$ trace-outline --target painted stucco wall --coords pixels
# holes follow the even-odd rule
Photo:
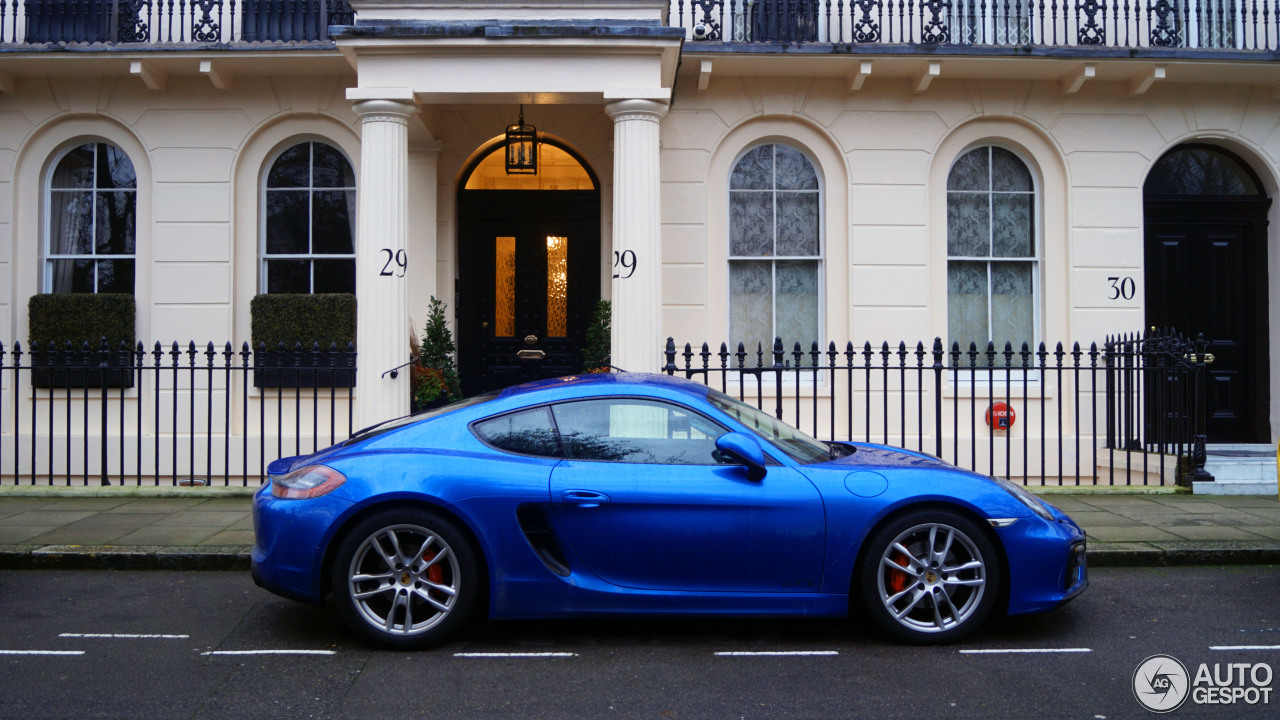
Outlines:
[[[1101,341],[1106,334],[1143,330],[1143,184],[1155,160],[1177,145],[1193,141],[1222,145],[1249,163],[1274,198],[1280,176],[1280,100],[1269,86],[1155,83],[1145,94],[1133,97],[1125,83],[1093,83],[1068,96],[1059,81],[937,80],[919,94],[906,79],[868,79],[857,93],[843,80],[712,75],[705,90],[699,91],[698,63],[686,56],[673,105],[662,129],[663,176],[664,330],[680,343],[711,341],[713,348],[728,337],[728,176],[735,160],[752,145],[777,138],[803,149],[818,166],[824,189],[824,247],[823,340],[910,344],[947,336],[946,181],[952,162],[973,145],[995,143],[1014,151],[1027,163],[1037,183],[1040,256],[1038,338],[1049,343]],[[1280,373],[1280,293],[1272,282],[1270,301],[1272,377]],[[1280,214],[1273,204],[1268,242],[1273,276],[1280,239]],[[1137,287],[1131,300],[1112,299],[1111,277],[1133,277]],[[1272,381],[1273,426],[1280,398]]]

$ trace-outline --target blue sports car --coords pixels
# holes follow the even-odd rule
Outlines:
[[[993,612],[1017,614],[1051,610],[1087,587],[1084,534],[1069,517],[1014,484],[961,470],[927,455],[874,444],[819,442],[763,412],[701,384],[661,375],[617,373],[541,381],[507,389],[359,431],[348,441],[311,455],[280,459],[269,465],[270,481],[254,497],[253,575],[260,585],[287,598],[318,603],[329,597],[350,627],[376,644],[407,649],[437,644],[457,632],[477,609],[503,619],[636,614],[867,617],[890,636],[911,643],[947,642],[971,633]]]

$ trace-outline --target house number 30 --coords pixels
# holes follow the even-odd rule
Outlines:
[[[379,251],[386,254],[386,260],[379,276],[385,276],[404,277],[406,272],[407,264],[407,254],[405,250],[401,249],[393,252],[390,248],[384,248]]]
[[[1132,300],[1136,293],[1136,283],[1133,277],[1125,277],[1113,276],[1107,278],[1111,289],[1108,299],[1113,300],[1123,299],[1124,300]]]

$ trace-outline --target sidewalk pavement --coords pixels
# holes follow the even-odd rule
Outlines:
[[[249,488],[61,488],[0,486],[0,568],[247,570],[253,539]],[[1148,494],[1083,491],[1044,493],[1044,498],[1069,514],[1085,529],[1089,542],[1086,562],[1093,566],[1139,566],[1280,563],[1280,503],[1275,496],[1210,496],[1166,493]]]

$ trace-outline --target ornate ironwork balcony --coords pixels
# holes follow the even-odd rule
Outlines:
[[[1275,51],[1280,43],[1280,0],[671,0],[671,24],[688,29],[689,50],[716,45],[830,44],[835,45],[885,44],[1024,47],[1035,46],[1073,46],[1115,48],[1152,48]]]
[[[0,44],[95,43],[140,44],[180,43],[217,44],[267,42],[304,42],[327,41],[329,25],[351,24],[355,15],[347,0],[0,0]]]

